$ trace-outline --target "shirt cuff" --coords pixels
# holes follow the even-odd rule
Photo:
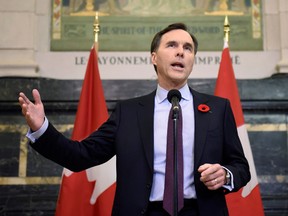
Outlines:
[[[222,168],[224,168],[228,173],[229,171],[229,173],[231,177],[231,179],[230,184],[223,184],[225,185],[221,186],[230,191],[232,191],[234,188],[234,178],[232,172],[228,169],[226,167],[222,166]]]
[[[41,137],[47,129],[49,124],[48,120],[45,116],[44,118],[44,122],[39,130],[38,130],[34,132],[33,133],[30,127],[26,135],[26,137],[33,143],[35,143],[38,138],[39,140],[39,137]]]

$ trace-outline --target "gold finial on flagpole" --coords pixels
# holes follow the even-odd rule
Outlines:
[[[100,26],[98,16],[98,11],[96,11],[95,18],[93,26],[94,28],[93,33],[94,31],[94,46],[96,46],[95,49],[98,50],[98,35],[100,31]]]
[[[230,29],[230,25],[228,19],[227,15],[226,17],[225,15],[224,26],[224,38],[226,42],[227,40],[227,44],[229,41]]]

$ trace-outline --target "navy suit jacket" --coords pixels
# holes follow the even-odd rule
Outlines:
[[[69,140],[56,130],[50,123],[46,132],[31,146],[44,156],[73,171],[79,171],[104,163],[116,155],[117,183],[112,215],[118,215],[122,216],[133,215],[145,215],[149,200],[152,185],[153,175],[153,124],[155,91],[147,95],[136,98],[123,101],[118,103],[115,110],[107,121],[96,131],[81,142],[73,141]],[[200,175],[197,170],[199,166],[205,163],[218,163],[227,168],[233,173],[234,179],[234,191],[238,190],[250,180],[250,175],[248,163],[244,155],[241,143],[238,136],[235,122],[231,108],[228,100],[210,95],[202,94],[191,89],[194,102],[195,124],[195,134],[194,179],[200,215],[206,216],[228,215],[224,194],[228,192],[222,188],[214,191],[208,190],[204,184],[200,181]],[[210,107],[210,112],[202,112],[198,110],[198,104],[205,104]]]

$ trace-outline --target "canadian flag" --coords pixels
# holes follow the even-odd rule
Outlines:
[[[253,158],[247,131],[245,126],[244,117],[240,100],[237,84],[234,73],[231,59],[229,50],[228,41],[224,40],[224,47],[222,52],[222,56],[217,80],[215,90],[215,95],[226,98],[230,100],[231,105],[235,119],[238,131],[239,138],[240,138],[245,155],[249,163],[250,168],[251,178],[250,182],[236,193],[231,193],[226,196],[227,206],[228,204],[229,215],[234,216],[264,216],[262,201]]]
[[[91,168],[81,172],[76,173],[64,168],[60,190],[56,210],[56,216],[109,216],[111,215],[116,185],[116,161],[114,156],[111,160],[102,165]],[[98,67],[98,60],[95,46],[91,49],[85,76],[83,83],[72,135],[72,140],[81,140],[88,136],[92,132],[96,130],[108,117],[108,113],[107,109]]]

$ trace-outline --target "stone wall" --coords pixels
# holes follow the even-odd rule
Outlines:
[[[82,80],[56,80],[39,78],[16,78],[2,77],[0,81],[0,215],[16,216],[21,215],[54,215],[62,169],[59,165],[53,163],[44,158],[29,147],[25,135],[27,129],[18,104],[18,92],[23,91],[30,96],[33,88],[39,88],[46,108],[46,114],[51,122],[56,125],[59,130],[69,137],[72,131],[75,114],[82,84]],[[288,215],[288,110],[288,75],[282,74],[265,79],[255,80],[238,80],[238,86],[253,154],[265,212],[267,216]],[[123,99],[139,96],[153,90],[156,85],[156,81],[134,80],[103,80],[103,86],[109,111],[113,110],[117,101]],[[215,79],[193,79],[188,82],[194,89],[203,92],[213,94],[215,83]]]

